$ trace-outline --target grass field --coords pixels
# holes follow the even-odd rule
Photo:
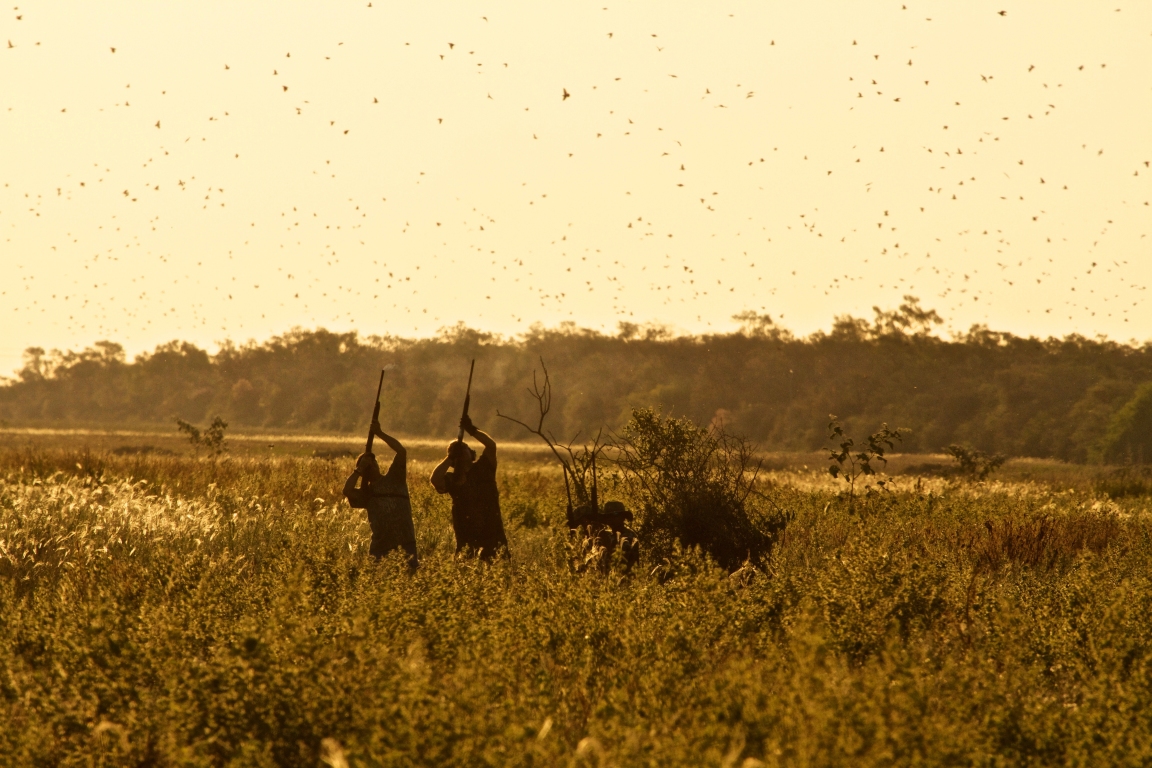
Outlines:
[[[1152,547],[1147,488],[1136,481],[1110,485],[1100,470],[1038,462],[1011,462],[992,484],[972,485],[937,477],[898,476],[894,491],[848,504],[812,457],[778,458],[762,481],[763,502],[791,517],[765,565],[727,573],[689,551],[633,569],[573,574],[574,549],[563,526],[563,487],[558,473],[527,456],[503,462],[500,480],[513,559],[490,566],[454,559],[448,505],[427,486],[428,460],[409,462],[421,568],[410,576],[399,561],[370,562],[366,521],[337,497],[350,462],[250,454],[215,462],[178,455],[8,445],[0,455],[0,754],[11,765],[448,765],[729,766],[788,765],[1147,765],[1152,763]]]

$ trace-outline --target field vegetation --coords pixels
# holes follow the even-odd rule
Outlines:
[[[701,549],[664,542],[646,549],[639,567],[577,570],[573,561],[586,555],[565,530],[563,479],[549,464],[505,461],[499,479],[513,558],[490,565],[454,558],[448,505],[425,484],[431,464],[413,461],[409,476],[422,566],[410,576],[400,559],[371,562],[366,521],[336,496],[351,462],[286,457],[135,454],[26,447],[0,451],[0,748],[9,765],[633,766],[888,765],[1148,765],[1152,757],[1152,532],[1147,510],[1149,479],[1136,474],[1013,460],[983,483],[967,475],[899,474],[857,491],[853,500],[823,464],[765,464],[741,498],[728,498],[722,474],[703,486],[764,544],[758,559],[719,565]],[[609,469],[601,492],[626,501],[653,530],[654,495]]]

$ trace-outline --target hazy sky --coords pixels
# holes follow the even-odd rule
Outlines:
[[[684,331],[725,330],[740,310],[764,311],[798,333],[828,327],[836,314],[868,315],[913,293],[961,330],[976,322],[1023,334],[1103,334],[1121,340],[1152,338],[1152,166],[1152,3],[1014,2],[496,3],[105,2],[20,4],[0,19],[0,369],[13,370],[27,345],[78,349],[104,338],[122,342],[132,354],[166,341],[261,340],[295,326],[422,336],[457,322],[504,333],[566,321],[611,331],[619,321],[667,323]]]

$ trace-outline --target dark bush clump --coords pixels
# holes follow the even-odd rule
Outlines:
[[[1136,465],[1122,467],[1109,471],[1098,478],[1095,483],[1095,490],[1098,494],[1105,495],[1113,499],[1131,497],[1152,496],[1152,467]]]
[[[1001,454],[987,454],[983,451],[962,445],[953,444],[945,448],[944,452],[951,457],[955,463],[956,470],[965,478],[974,481],[983,481],[1003,465],[1007,457]]]
[[[749,502],[754,493],[759,465],[754,463],[754,446],[746,439],[728,434],[721,425],[702,428],[687,418],[665,417],[655,409],[634,409],[630,420],[615,441],[621,481],[639,513],[641,538],[657,560],[671,552],[676,541],[687,547],[699,547],[723,567],[732,570],[747,562],[759,563],[769,554],[774,535],[786,524],[782,513],[754,517]]]

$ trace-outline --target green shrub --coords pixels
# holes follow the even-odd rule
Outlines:
[[[960,475],[970,480],[983,481],[993,472],[1000,468],[1006,460],[1005,456],[1001,454],[988,455],[983,451],[962,445],[953,444],[944,449],[947,455],[951,456]]]
[[[753,518],[749,501],[755,490],[759,464],[754,464],[754,446],[742,438],[728,434],[721,425],[700,428],[689,419],[665,417],[654,409],[633,409],[631,419],[614,442],[622,485],[638,511],[639,530],[643,543],[657,559],[668,556],[676,541],[686,547],[699,547],[723,567],[734,570],[747,561],[759,564],[768,554],[775,534],[782,530],[786,521],[782,513]]]
[[[881,429],[870,435],[864,444],[857,446],[854,439],[844,432],[843,426],[835,415],[829,415],[828,432],[828,440],[834,443],[834,447],[828,450],[828,460],[836,463],[829,465],[829,473],[833,478],[842,479],[847,483],[850,505],[855,503],[857,482],[864,478],[870,478],[876,475],[877,471],[887,465],[886,453],[894,449],[896,442],[902,441],[903,435],[911,431],[906,428],[890,429],[886,423],[881,425]],[[883,489],[888,482],[884,480],[880,480],[875,484]],[[877,462],[881,467],[872,466]]]
[[[1113,415],[1102,438],[1092,453],[1092,457],[1098,462],[1114,464],[1139,464],[1152,463],[1152,382],[1148,382],[1139,387],[1131,399]]]
[[[1152,467],[1146,466],[1125,466],[1110,470],[1105,474],[1097,478],[1094,484],[1094,490],[1099,494],[1114,499],[1119,499],[1127,497],[1143,497],[1152,496]]]
[[[175,422],[179,431],[187,435],[190,443],[196,453],[203,447],[211,456],[218,457],[228,451],[225,434],[228,424],[220,416],[216,416],[210,425],[202,431],[190,423],[179,418],[175,418]]]

